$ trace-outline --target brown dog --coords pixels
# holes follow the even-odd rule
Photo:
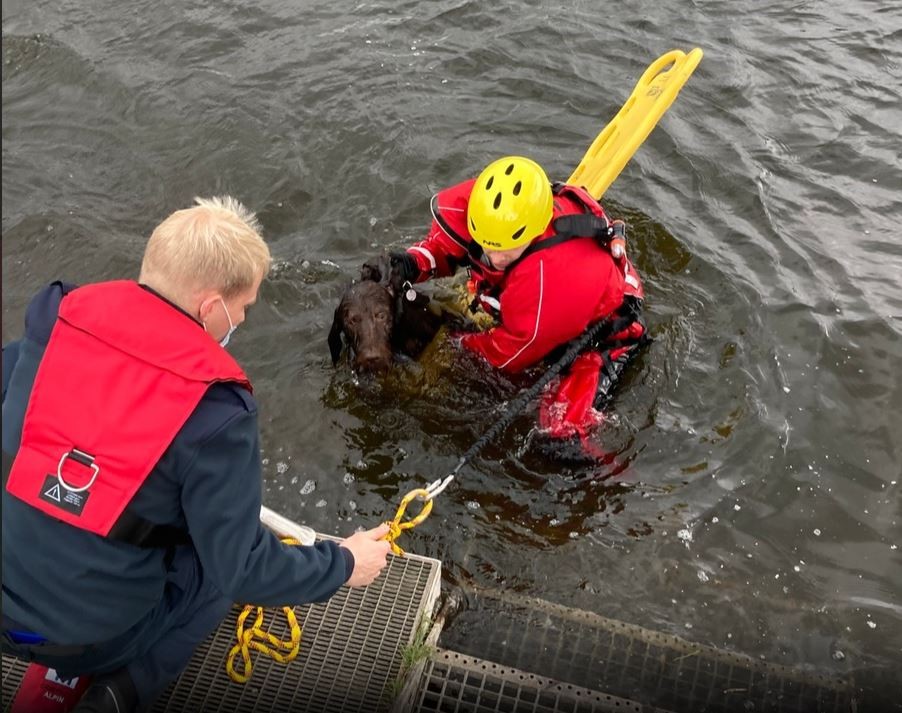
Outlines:
[[[428,296],[417,292],[391,274],[386,265],[367,263],[362,267],[360,280],[352,283],[345,291],[335,312],[328,339],[333,365],[339,361],[345,340],[348,346],[354,371],[375,373],[385,371],[391,366],[395,353],[416,358],[431,341],[441,326],[447,322],[462,328],[462,322],[449,313],[433,309]]]

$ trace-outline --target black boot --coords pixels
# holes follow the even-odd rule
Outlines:
[[[100,675],[93,680],[76,706],[72,709],[70,713],[134,713],[137,707],[137,694],[133,683],[125,668],[112,673]]]

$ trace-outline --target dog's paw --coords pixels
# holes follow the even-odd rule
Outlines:
[[[385,262],[385,258],[372,258],[368,260],[361,266],[360,275],[360,281],[366,281],[381,282],[384,271]]]

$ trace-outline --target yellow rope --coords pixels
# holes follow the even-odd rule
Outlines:
[[[254,672],[250,653],[252,649],[267,655],[280,663],[286,664],[295,659],[299,651],[302,631],[293,608],[287,606],[283,608],[290,630],[290,641],[281,640],[263,628],[264,618],[263,607],[246,604],[237,621],[237,642],[229,651],[226,664],[227,673],[232,680],[238,683],[246,683]],[[256,608],[255,622],[250,628],[244,629],[245,621]],[[242,661],[242,672],[235,669],[235,659],[240,652]],[[289,545],[300,545],[299,540],[287,538],[281,541]]]
[[[394,554],[404,556],[404,551],[394,542],[405,530],[410,529],[421,523],[431,512],[433,505],[430,492],[425,489],[416,489],[409,492],[402,500],[393,520],[386,523],[390,529],[383,539],[388,541]],[[416,498],[424,500],[425,502],[419,514],[407,522],[400,522],[409,503]]]
[[[232,680],[238,683],[247,683],[253,672],[253,665],[250,654],[251,649],[269,656],[279,663],[287,664],[295,659],[299,652],[302,631],[293,608],[287,606],[283,608],[290,630],[291,636],[289,641],[281,640],[263,629],[264,613],[263,607],[246,604],[238,618],[236,628],[237,642],[229,651],[226,664],[227,673]],[[386,523],[389,527],[389,532],[382,538],[388,541],[394,554],[404,556],[404,551],[394,542],[404,531],[412,528],[421,523],[431,512],[433,505],[430,492],[425,489],[416,489],[409,492],[402,500],[393,520]],[[401,522],[409,503],[418,498],[425,501],[420,513],[409,521]],[[250,628],[245,629],[245,622],[254,610],[256,610],[255,621]],[[235,666],[235,660],[240,652],[242,663],[242,671],[238,671]],[[281,542],[291,545],[300,545],[299,540],[287,538]]]

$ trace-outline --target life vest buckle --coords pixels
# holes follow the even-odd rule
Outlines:
[[[57,473],[57,477],[59,482],[67,491],[77,493],[88,490],[95,482],[99,472],[99,468],[94,461],[94,457],[74,447],[69,451],[62,455],[58,464]],[[87,484],[79,487],[73,486],[66,482],[62,474],[62,470],[66,460],[70,458],[81,465],[92,470],[92,476]]]

